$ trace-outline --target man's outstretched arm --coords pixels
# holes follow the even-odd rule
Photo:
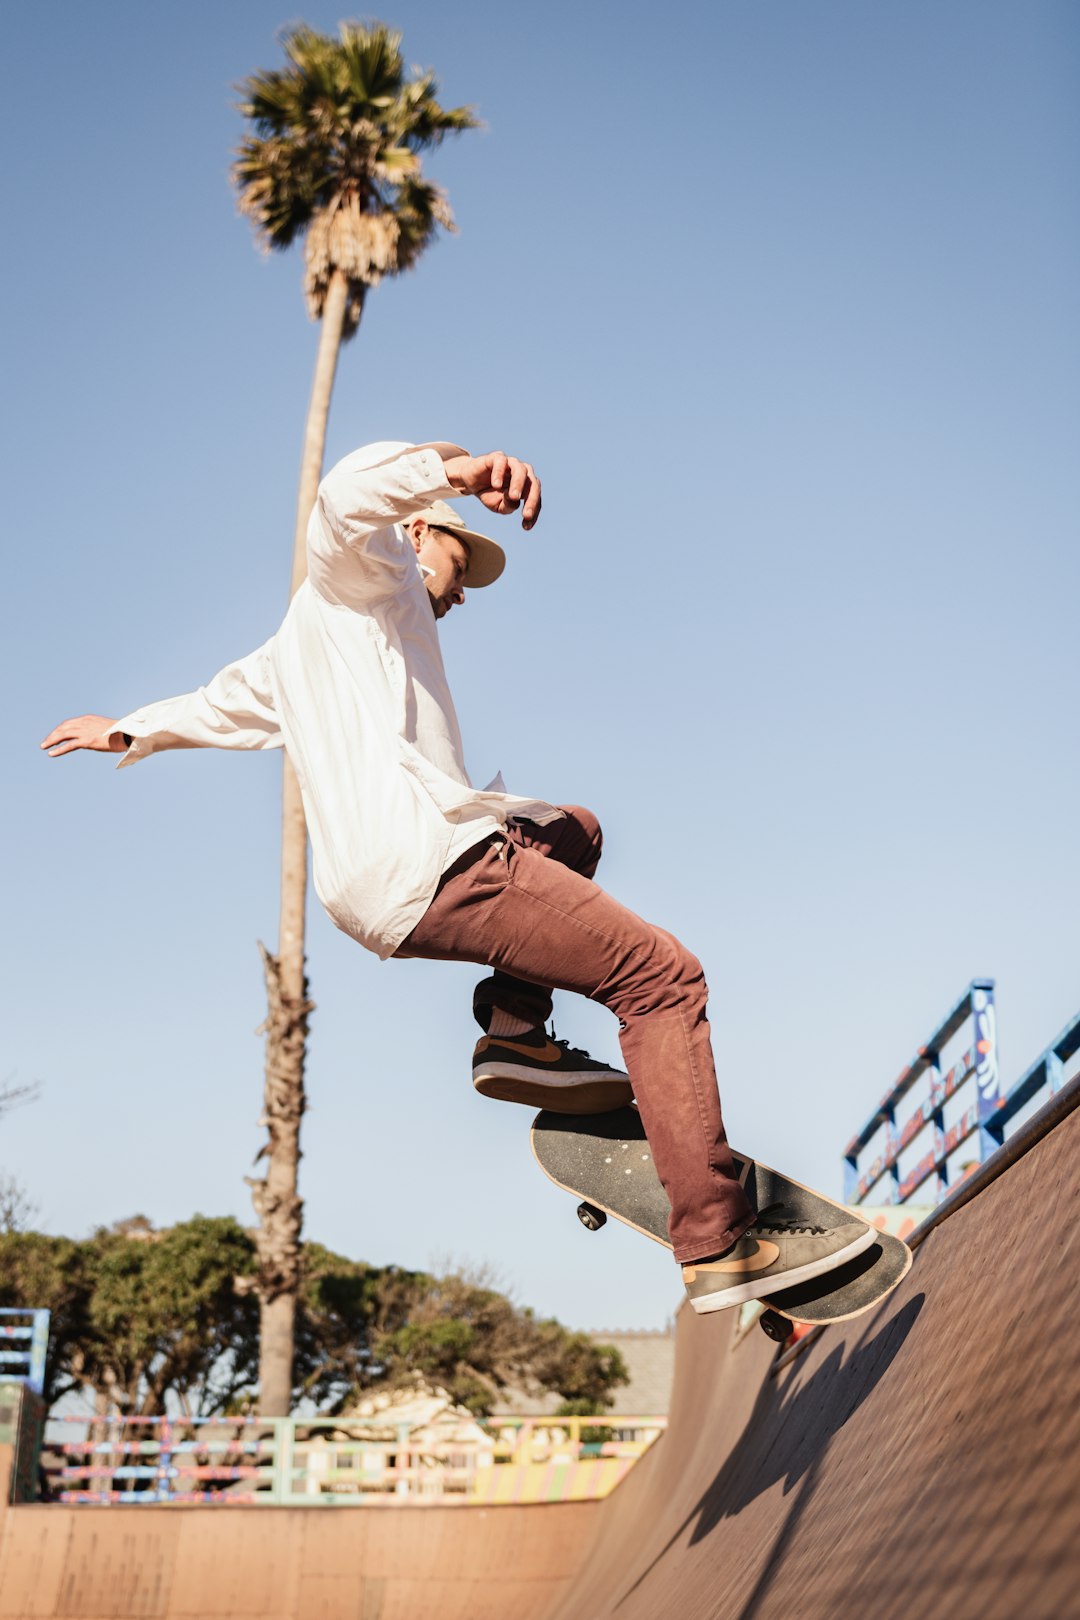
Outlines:
[[[176,748],[213,747],[252,749],[281,746],[282,740],[270,683],[269,642],[251,654],[225,667],[209,683],[193,692],[152,704],[116,721],[100,715],[85,715],[60,723],[40,745],[52,758],[81,749],[122,754],[121,765],[126,765],[155,752]]]

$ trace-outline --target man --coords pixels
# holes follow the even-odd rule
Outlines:
[[[735,1176],[721,1116],[706,1010],[707,989],[700,964],[676,939],[622,907],[592,882],[601,849],[600,827],[588,812],[470,786],[436,626],[471,591],[494,584],[505,564],[501,546],[466,525],[446,499],[469,494],[499,516],[519,511],[526,531],[541,514],[541,484],[530,464],[498,452],[474,457],[457,445],[380,443],[346,456],[322,482],[308,529],[308,574],[276,635],[193,693],[150,705],[118,720],[86,715],[59,725],[41,744],[54,758],[82,748],[123,753],[122,766],[165,748],[212,746],[240,748],[285,747],[298,774],[311,842],[316,892],[336,924],[378,955],[475,961],[494,970],[476,989],[473,1009],[483,1032],[474,1052],[474,1085],[486,1095],[569,1112],[595,1112],[636,1099],[671,1209],[670,1236],[695,1311],[712,1311],[765,1295],[838,1265],[873,1241],[872,1229],[857,1220],[831,1233],[790,1229],[753,1210]],[[553,988],[569,989],[602,1002],[617,1016],[628,1076],[545,1034]]]

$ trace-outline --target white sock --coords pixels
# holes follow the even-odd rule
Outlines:
[[[529,1032],[536,1026],[512,1014],[493,1007],[488,1033],[494,1037],[512,1037]]]

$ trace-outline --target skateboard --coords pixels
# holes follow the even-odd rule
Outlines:
[[[656,1172],[638,1109],[629,1106],[603,1114],[571,1116],[544,1111],[536,1116],[531,1129],[531,1148],[541,1168],[554,1183],[579,1198],[578,1217],[589,1231],[599,1230],[610,1215],[668,1248],[669,1201]],[[778,1343],[791,1336],[795,1324],[819,1325],[855,1318],[881,1301],[899,1284],[912,1264],[912,1254],[905,1242],[881,1232],[867,1249],[840,1267],[763,1299],[762,1329]],[[852,1211],[760,1162],[733,1151],[738,1178],[758,1211],[782,1203],[783,1218],[829,1228],[851,1217]]]

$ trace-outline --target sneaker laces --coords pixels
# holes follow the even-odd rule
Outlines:
[[[570,1042],[566,1039],[557,1038],[555,1027],[552,1020],[550,1031],[550,1038],[554,1044],[559,1046],[568,1055],[573,1054],[592,1062],[590,1053],[585,1049],[571,1046]]]
[[[799,1221],[792,1217],[785,1218],[780,1214],[773,1213],[784,1211],[784,1204],[777,1202],[760,1211],[754,1224],[755,1231],[774,1231],[786,1233],[805,1233],[811,1235],[825,1235],[829,1228],[809,1222]]]

